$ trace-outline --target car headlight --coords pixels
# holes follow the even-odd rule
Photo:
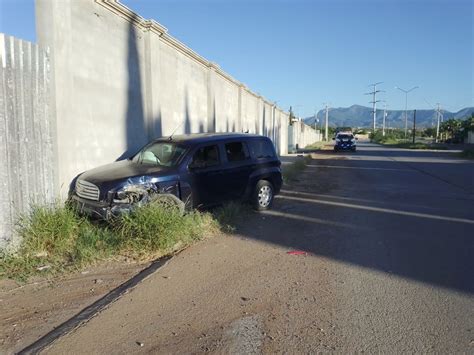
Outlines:
[[[145,183],[143,184],[137,184],[124,186],[123,188],[115,192],[113,199],[113,203],[126,204],[131,204],[144,203],[148,202],[150,195],[157,192],[157,185],[150,183]]]

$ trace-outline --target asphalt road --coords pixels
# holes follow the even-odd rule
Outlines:
[[[287,187],[277,199],[273,210],[263,214],[253,214],[244,220],[235,235],[209,239],[181,253],[167,265],[82,327],[55,342],[46,353],[128,353],[132,352],[189,353],[203,352],[220,353],[303,353],[320,351],[417,352],[474,352],[474,162],[457,159],[452,152],[433,152],[390,149],[363,143],[355,154],[323,152],[314,155],[314,160],[293,186]],[[306,251],[308,255],[290,255],[293,250]]]

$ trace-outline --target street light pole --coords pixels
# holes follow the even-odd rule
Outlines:
[[[435,142],[437,143],[439,142],[439,138],[440,122],[440,105],[441,104],[437,103],[437,120],[436,135]]]
[[[397,86],[394,88],[396,88],[405,93],[406,98],[405,103],[405,133],[404,135],[406,140],[407,136],[407,132],[408,128],[407,121],[407,101],[408,93],[420,87],[416,86],[408,90],[405,90]]]
[[[387,118],[387,105],[385,102],[384,106],[383,121],[382,135],[385,136],[386,116]]]
[[[328,141],[328,117],[329,107],[327,103],[325,106],[326,113],[325,118],[325,141]]]

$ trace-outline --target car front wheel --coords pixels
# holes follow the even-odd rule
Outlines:
[[[259,211],[266,210],[270,208],[272,204],[274,196],[274,190],[273,185],[269,182],[265,180],[261,180],[257,183],[253,197],[253,204],[255,209]]]

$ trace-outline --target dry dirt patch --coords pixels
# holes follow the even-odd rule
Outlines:
[[[32,343],[52,330],[56,327],[130,278],[150,264],[136,263],[111,262],[97,266],[92,266],[82,271],[66,275],[59,278],[36,278],[23,285],[12,280],[0,280],[0,305],[2,310],[0,314],[0,353],[12,353],[17,352]]]

